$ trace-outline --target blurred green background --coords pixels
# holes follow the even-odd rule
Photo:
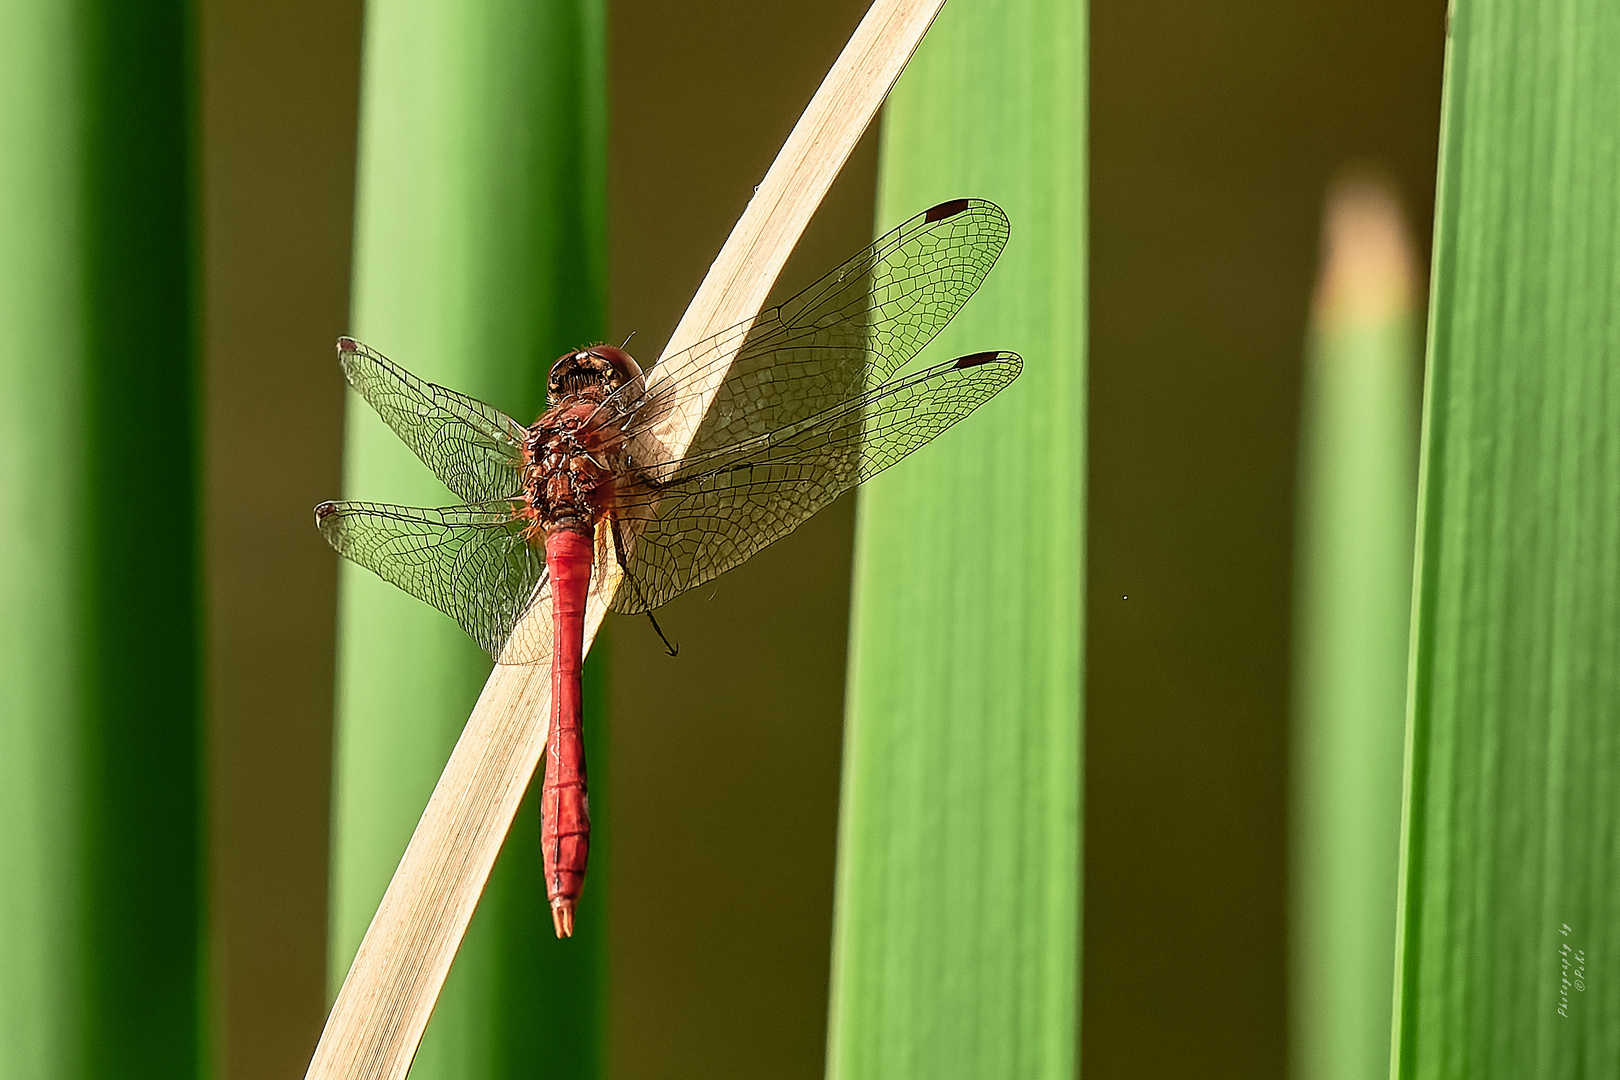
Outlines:
[[[1098,0],[1090,5],[1089,405],[1082,986],[1083,1071],[1089,1077],[1278,1076],[1288,1071],[1288,755],[1299,404],[1324,197],[1347,166],[1372,167],[1393,181],[1424,266],[1435,182],[1446,5],[1376,0],[1350,5],[1253,0],[1223,4]],[[177,150],[169,257],[200,283],[201,309],[171,316],[194,331],[200,448],[202,727],[184,728],[201,752],[206,852],[179,853],[208,900],[196,1053],[229,1080],[301,1076],[326,1011],[336,559],[310,524],[310,507],[341,492],[344,400],[331,342],[349,328],[362,13],[359,0],[201,0],[168,8],[163,48],[138,56],[187,80],[163,90],[196,118],[194,143]],[[824,1065],[854,505],[846,499],[742,568],[660,613],[683,647],[671,662],[642,625],[615,627],[609,668],[613,828],[607,1017],[609,1076],[820,1076]],[[801,109],[865,9],[859,1],[615,0],[607,5],[608,339],[662,342]],[[867,136],[784,273],[784,292],[868,242],[877,189],[877,139]],[[51,7],[7,0],[7,19]],[[40,33],[74,33],[66,14]]]

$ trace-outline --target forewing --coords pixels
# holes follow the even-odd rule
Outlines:
[[[339,340],[339,362],[348,381],[419,458],[459,497],[469,503],[480,503],[512,497],[520,492],[526,428],[494,407],[439,385],[419,379],[370,348],[348,337]]]
[[[649,375],[646,396],[637,407],[632,434],[659,428],[670,414],[694,406],[694,397],[711,381],[713,368],[725,365],[739,339],[743,341],[687,453],[702,454],[802,422],[879,385],[916,356],[967,302],[1000,255],[1010,231],[1006,215],[992,202],[964,198],[942,204],[913,217],[779,307],[765,311],[750,324],[735,327],[660,362]]]
[[[524,537],[524,521],[516,516],[516,504],[502,501],[443,509],[428,509],[360,502],[327,502],[316,508],[317,523],[323,535],[339,553],[453,618],[479,645],[499,660],[519,619],[540,594],[546,571],[544,552]],[[505,662],[527,662],[532,657],[508,657]]]
[[[995,352],[964,357],[908,374],[836,405],[785,430],[689,457],[665,485],[625,489],[617,509],[623,517],[647,519],[630,555],[630,580],[615,595],[613,609],[627,614],[649,610],[735,566],[784,535],[846,491],[905,457],[978,408],[1016,378],[1023,364],[1015,353]]]

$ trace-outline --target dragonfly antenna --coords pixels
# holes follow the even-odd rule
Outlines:
[[[625,348],[633,337],[636,331],[632,330],[624,340],[620,347],[621,349]]]

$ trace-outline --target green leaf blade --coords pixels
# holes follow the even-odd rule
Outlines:
[[[1378,182],[1352,176],[1334,188],[1324,228],[1324,261],[1311,321],[1303,387],[1290,778],[1290,1049],[1292,1075],[1303,1080],[1356,1080],[1381,1074],[1388,1068],[1417,465],[1417,334],[1414,260],[1392,192]]]
[[[199,543],[196,213],[193,42],[186,4],[5,4],[0,13],[0,447],[0,824],[0,1077],[187,1077],[209,1072],[202,633]]]
[[[1620,718],[1620,573],[1620,454],[1613,434],[1620,423],[1620,202],[1620,73],[1611,61],[1620,45],[1620,11],[1590,0],[1542,4],[1491,0],[1456,8],[1449,57],[1430,342],[1409,756],[1396,1064],[1401,1077],[1602,1075],[1620,1058],[1620,900],[1612,777],[1620,766],[1615,724]],[[1571,993],[1567,948],[1593,961]]]
[[[966,1],[947,6],[892,95],[885,118],[879,227],[946,199],[977,195],[998,202],[1013,220],[1008,250],[983,287],[920,362],[1001,347],[1025,356],[1022,377],[957,428],[860,489],[827,1072],[840,1078],[1068,1077],[1075,1069],[1079,864],[1084,356],[1084,11],[1075,5],[1039,3],[1013,13]]]

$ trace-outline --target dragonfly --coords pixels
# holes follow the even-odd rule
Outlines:
[[[419,378],[351,337],[338,339],[339,363],[351,386],[464,505],[433,509],[354,501],[325,501],[315,508],[316,525],[337,552],[451,617],[500,664],[551,663],[552,697],[541,800],[541,847],[555,935],[571,937],[588,861],[590,827],[582,727],[581,678],[585,610],[592,589],[617,581],[606,606],[617,613],[647,615],[673,655],[652,611],[743,562],[852,488],[898,462],[979,408],[1018,377],[1023,362],[1014,352],[984,351],[904,371],[977,290],[1005,246],[1010,224],[991,201],[957,198],[914,216],[780,306],[664,358],[648,372],[623,348],[599,343],[566,353],[549,368],[546,411],[528,427],[484,402]],[[685,450],[671,448],[673,421],[702,407],[704,388],[719,386]]]

